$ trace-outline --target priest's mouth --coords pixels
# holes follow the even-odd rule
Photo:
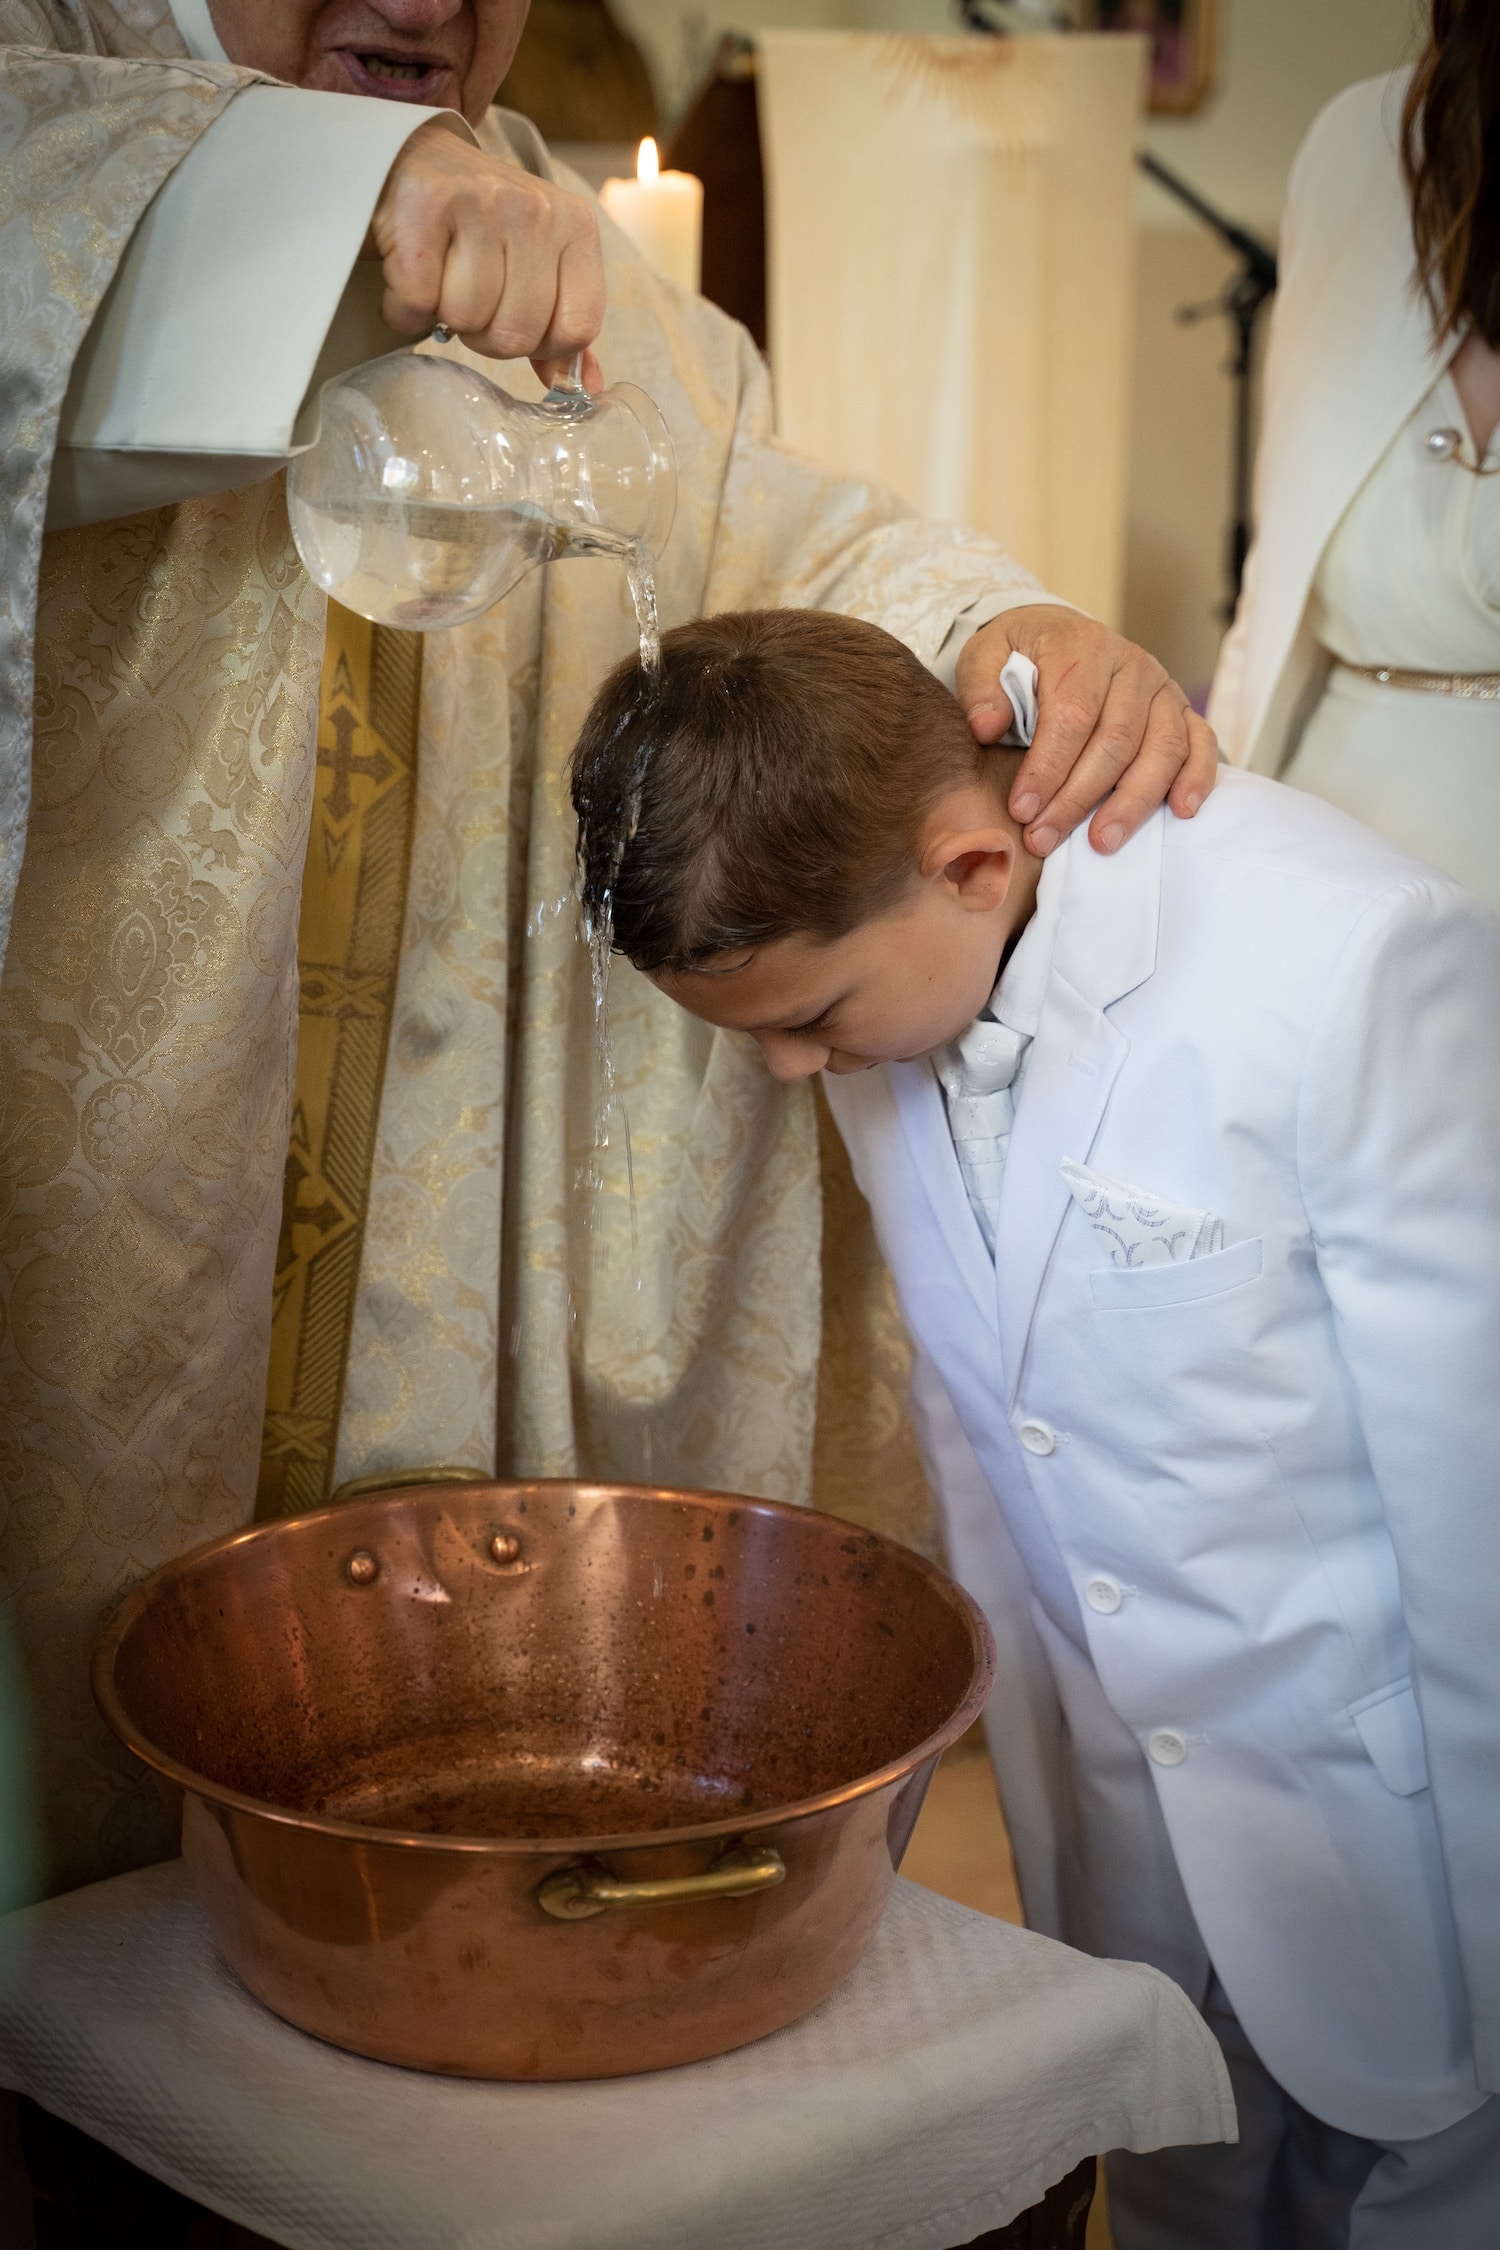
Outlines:
[[[434,104],[459,75],[452,63],[444,59],[421,56],[414,57],[376,50],[341,48],[337,53],[356,91],[380,98],[424,104]]]

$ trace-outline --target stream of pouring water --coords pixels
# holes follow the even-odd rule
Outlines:
[[[585,935],[589,947],[595,1019],[601,1057],[601,1075],[607,1099],[614,1099],[615,1083],[605,1021],[609,966],[613,942],[613,885],[638,824],[644,768],[639,759],[625,795],[620,826],[612,847],[608,877],[597,912],[585,915]],[[648,697],[660,671],[661,651],[657,595],[652,557],[637,544],[626,551],[626,576],[638,627],[641,669]]]
[[[588,947],[595,1036],[600,1065],[592,1154],[579,1185],[591,1212],[603,1187],[602,1154],[610,1146],[613,1121],[618,1115],[626,1174],[631,1262],[631,1296],[635,1318],[635,1346],[638,1359],[645,1359],[644,1284],[632,1141],[627,1107],[618,1086],[607,1024],[609,969],[613,943],[613,885],[638,824],[646,750],[644,746],[624,798],[620,827],[612,845],[608,876],[597,909],[583,909],[583,934]],[[637,623],[644,695],[651,696],[661,663],[658,602],[652,555],[638,544],[623,550],[627,582]],[[648,1483],[654,1478],[652,1433],[649,1409],[642,1409],[642,1474]],[[547,907],[536,909],[538,930]],[[576,1309],[570,1305],[570,1318],[576,1321]]]

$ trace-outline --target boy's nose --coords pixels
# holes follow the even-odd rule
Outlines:
[[[799,1037],[795,1038],[775,1033],[757,1033],[756,1037],[770,1072],[782,1084],[795,1084],[819,1072],[829,1060],[830,1049],[825,1045]]]

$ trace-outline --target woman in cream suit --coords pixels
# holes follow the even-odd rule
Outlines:
[[[1293,169],[1281,240],[1281,282],[1268,355],[1258,479],[1258,530],[1238,614],[1222,655],[1208,713],[1229,759],[1324,796],[1500,906],[1500,315],[1500,167],[1493,150],[1500,103],[1500,13],[1491,0],[1435,0],[1431,40],[1415,71],[1351,87],[1315,122]]]

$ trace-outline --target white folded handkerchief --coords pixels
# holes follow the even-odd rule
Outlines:
[[[1109,1248],[1113,1266],[1125,1269],[1190,1261],[1223,1248],[1224,1221],[1209,1212],[1173,1206],[1150,1192],[1094,1172],[1069,1160],[1062,1160],[1059,1170],[1073,1197]]]
[[[1037,668],[1033,661],[1017,652],[1013,652],[999,674],[999,685],[1011,702],[1013,713],[1012,726],[1001,739],[1003,746],[1030,746],[1034,736],[1037,722]]]

